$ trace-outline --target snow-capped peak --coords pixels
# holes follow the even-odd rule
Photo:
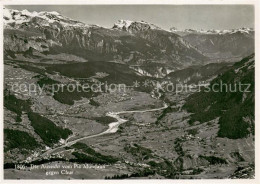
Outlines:
[[[5,26],[6,24],[16,22],[14,23],[20,24],[24,22],[28,22],[29,21],[28,17],[31,17],[31,13],[29,11],[25,10],[21,11],[8,9],[6,8],[4,8],[3,11],[3,19],[4,17],[3,21]]]
[[[114,24],[114,27],[119,28],[121,29],[126,28],[126,29],[130,27],[129,26],[133,23],[133,21],[127,20],[118,20],[118,22]]]
[[[131,33],[139,31],[142,31],[150,29],[162,29],[157,26],[153,24],[148,23],[144,21],[138,21],[122,20],[117,20],[119,21],[115,23],[113,27],[113,29],[116,29],[130,32]]]
[[[38,21],[36,22],[41,22],[41,26],[47,26],[53,23],[57,22],[63,26],[66,27],[87,27],[89,26],[81,22],[73,20],[64,16],[63,16],[59,13],[55,11],[49,12],[43,11],[39,12],[33,11],[34,12],[30,12],[27,10],[23,10],[21,11],[4,8],[3,11],[4,25],[9,28],[11,23],[15,23],[17,25],[24,23],[29,22],[34,18],[38,18]]]
[[[10,21],[17,19],[19,19],[19,17],[24,16],[25,18],[28,17],[42,17],[42,19],[44,15],[49,14],[57,16],[61,15],[59,13],[54,11],[52,12],[48,12],[44,11],[40,12],[39,13],[35,11],[31,12],[30,12],[27,10],[26,9],[21,11],[15,10],[4,8],[3,15],[4,17],[9,19]],[[5,20],[7,20],[6,18]]]

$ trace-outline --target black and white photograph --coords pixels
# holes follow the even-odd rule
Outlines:
[[[92,179],[103,180],[148,180],[152,181],[167,180],[172,182],[184,180],[221,179],[237,180],[246,179],[246,183],[255,182],[256,176],[255,102],[255,61],[256,47],[255,4],[105,4],[15,4],[2,4],[2,65],[3,77],[2,116],[2,137],[3,181],[16,180],[88,180]]]

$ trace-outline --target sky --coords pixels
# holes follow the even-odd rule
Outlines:
[[[172,27],[175,27],[182,30],[187,28],[196,29],[206,29],[204,30],[213,29],[231,29],[245,27],[254,28],[254,9],[253,5],[10,5],[6,8],[21,10],[27,9],[29,11],[56,11],[65,16],[89,24],[94,24],[109,28],[113,27],[114,23],[121,19],[132,20],[142,20],[156,25],[167,30]]]

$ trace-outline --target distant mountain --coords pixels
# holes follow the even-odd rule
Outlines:
[[[228,30],[199,30],[187,29],[182,31],[175,28],[171,28],[171,31],[181,36],[185,40],[202,52],[203,54],[212,59],[240,58],[246,57],[248,55],[254,52],[254,30],[251,28],[244,28]]]
[[[255,67],[255,59],[253,54],[243,59],[239,62],[235,63],[229,70],[220,75],[216,79],[212,80],[209,87],[210,91],[207,89],[203,89],[201,92],[195,93],[189,96],[184,107],[187,111],[192,113],[189,122],[191,125],[197,122],[202,123],[207,122],[216,118],[219,118],[219,127],[218,136],[223,137],[232,138],[234,139],[247,137],[250,134],[254,134],[255,118],[254,120],[255,114],[254,106],[255,98]]]
[[[56,12],[30,12],[26,10],[21,11],[8,9],[4,8],[4,53],[6,58],[14,58],[23,60],[29,58],[36,61],[43,61],[50,60],[54,57],[47,57],[50,55],[55,56],[55,60],[68,58],[68,54],[72,58],[100,61],[111,61],[123,63],[140,65],[151,62],[163,63],[172,67],[182,67],[193,64],[200,64],[208,59],[199,51],[193,47],[181,37],[173,33],[161,29],[154,25],[142,22],[132,22],[120,21],[111,29],[105,28],[95,25],[89,25],[66,17]]]
[[[244,28],[246,27],[236,29],[224,30],[217,30],[213,29],[207,30],[199,29],[201,30],[190,29],[180,30],[174,27],[170,28],[171,33],[172,32],[176,32],[174,33],[179,34],[183,36],[184,35],[193,34],[191,33],[202,34],[216,34],[220,35],[227,34],[232,34],[240,32],[241,33],[251,34],[254,33],[254,29],[252,28]]]

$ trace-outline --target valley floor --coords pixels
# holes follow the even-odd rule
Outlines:
[[[255,154],[254,135],[241,139],[218,138],[217,133],[219,128],[218,118],[201,124],[190,125],[188,122],[190,114],[185,111],[182,107],[189,93],[172,94],[166,92],[165,97],[172,103],[165,107],[163,100],[153,98],[146,92],[130,91],[123,93],[106,93],[92,98],[100,105],[96,106],[91,105],[87,98],[83,98],[72,105],[63,104],[55,100],[49,94],[29,96],[34,101],[33,110],[52,121],[58,126],[70,129],[74,133],[62,142],[58,143],[51,148],[39,148],[23,157],[19,150],[5,151],[5,163],[33,163],[38,160],[45,159],[45,163],[37,164],[34,169],[28,164],[19,169],[7,168],[3,172],[5,179],[81,179],[137,178],[170,178],[174,179],[207,178],[254,178],[254,162]],[[15,113],[5,108],[5,119],[4,128],[18,130],[27,132],[42,144],[43,141],[39,135],[34,132],[26,113],[22,114],[20,123],[15,123]],[[34,77],[36,73],[9,65],[5,65],[5,84],[7,85],[13,82],[20,82],[24,80],[36,82]],[[75,152],[92,158],[110,160],[106,163],[82,163],[78,160],[72,161],[75,157]],[[109,130],[112,121],[98,121],[98,118],[109,116],[118,122]],[[16,98],[28,99],[24,94],[16,94]],[[53,158],[60,158],[60,161],[52,161]],[[62,76],[56,76],[56,80],[61,80]],[[59,168],[46,168],[54,165]],[[11,77],[18,73],[20,77]],[[91,147],[84,150],[84,145]],[[117,161],[111,161],[112,157]]]

